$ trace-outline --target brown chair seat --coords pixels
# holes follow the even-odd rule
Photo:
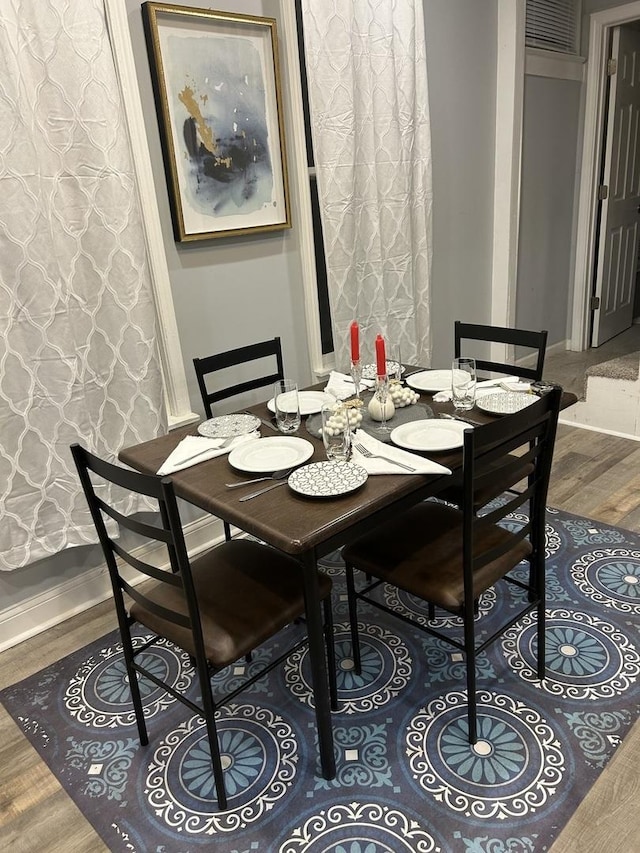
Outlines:
[[[459,612],[464,603],[464,582],[462,560],[463,515],[461,511],[432,501],[427,501],[413,507],[396,520],[380,527],[370,535],[345,547],[343,555],[346,562],[421,599],[452,612]],[[500,557],[481,566],[473,573],[473,595],[475,600],[513,567],[532,553],[530,541],[520,539],[501,527],[491,524],[483,528],[473,540],[478,553],[494,548],[507,549]]]
[[[223,544],[194,560],[190,566],[200,614],[206,659],[214,669],[219,670],[249,653],[289,624],[303,615],[305,610],[300,566],[295,561],[269,547],[250,540],[235,540]],[[129,613],[136,621],[195,655],[192,632],[163,618],[135,601]],[[157,604],[170,610],[187,614],[187,605],[181,590],[161,583],[147,588],[145,596]],[[331,581],[327,575],[319,573],[318,578],[321,598],[331,594]]]

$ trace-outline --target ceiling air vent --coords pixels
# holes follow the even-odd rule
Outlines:
[[[526,0],[526,46],[575,55],[579,53],[579,41],[581,10],[582,0]]]

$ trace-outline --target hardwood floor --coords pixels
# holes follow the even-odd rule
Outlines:
[[[0,707],[0,848],[18,853],[97,853],[106,847],[5,711]],[[552,506],[640,532],[640,443],[561,425],[559,429],[549,501]],[[637,807],[640,790],[640,720],[624,742],[550,850],[555,853],[600,853],[604,850],[629,853],[640,849],[640,812]],[[0,655],[0,689],[22,679],[117,627],[110,600]]]

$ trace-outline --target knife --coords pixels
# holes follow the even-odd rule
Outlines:
[[[266,419],[260,418],[261,423],[265,426],[279,433],[280,432],[277,426],[270,421]]]
[[[238,500],[241,502],[247,501],[253,498],[263,494],[272,490],[273,489],[286,484],[287,480],[283,480],[283,481],[273,484],[243,496]]]
[[[276,425],[271,421],[267,419],[259,417],[253,412],[246,411],[243,413],[252,415],[254,417],[258,417],[262,425],[263,425],[279,433],[280,432]]]

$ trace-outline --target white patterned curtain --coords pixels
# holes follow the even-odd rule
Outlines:
[[[400,344],[403,361],[429,365],[431,357],[430,312],[431,223],[432,217],[431,157],[423,10],[423,0],[303,0],[303,19],[316,168],[327,260],[329,288],[337,366],[344,369],[349,363],[349,324],[357,318],[370,357],[376,333],[384,334],[393,353]]]
[[[102,0],[3,0],[0,10],[0,514],[0,569],[11,570],[59,551],[95,539],[68,447],[75,440],[104,456],[113,458],[121,447],[153,437],[165,424],[160,368],[156,350],[154,306],[128,138],[106,26]]]

